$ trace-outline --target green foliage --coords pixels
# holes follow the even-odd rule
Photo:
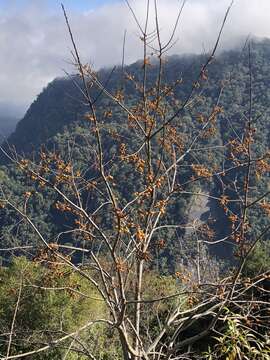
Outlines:
[[[218,343],[205,354],[205,359],[210,360],[220,359],[221,360],[268,360],[270,355],[270,341],[259,336],[246,326],[245,325],[245,319],[233,314],[231,314],[225,321],[226,325],[222,335],[218,337],[214,337],[217,342]]]
[[[15,323],[12,336],[16,339],[16,346],[12,345],[11,354],[16,354],[37,348],[43,344],[50,343],[52,334],[59,338],[79,328],[88,322],[101,316],[106,318],[106,313],[103,301],[87,281],[64,266],[49,268],[21,257],[14,260],[9,267],[0,269],[0,324],[1,334],[9,334],[16,306],[18,300],[18,310],[15,317]],[[85,330],[82,337],[89,341],[89,348],[101,353],[110,352],[110,346],[105,345],[107,336],[105,327],[97,326],[90,330]],[[63,343],[60,349],[56,348],[40,355],[36,355],[30,358],[37,359],[60,359],[65,352],[64,348],[69,346],[70,340]],[[0,351],[3,356],[7,350],[8,335],[1,335],[0,342]],[[84,358],[71,351],[67,359],[71,360]],[[74,348],[78,350],[79,355],[80,346],[74,342]],[[98,331],[99,339],[95,342],[95,335]],[[21,296],[18,295],[21,287]],[[101,359],[107,359],[104,355]]]
[[[257,244],[252,252],[248,258],[244,269],[244,274],[251,277],[255,276],[261,273],[263,273],[269,271],[270,267],[270,242],[269,240],[265,240],[265,241],[257,243]]]
[[[0,268],[0,328],[2,334],[9,334],[16,307],[17,300],[19,305],[15,318],[15,323],[13,334],[17,341],[12,343],[11,354],[17,354],[35,349],[44,344],[50,343],[52,335],[60,338],[64,335],[76,330],[90,321],[101,317],[106,319],[106,310],[103,301],[86,279],[82,278],[78,273],[74,273],[64,265],[45,266],[37,262],[32,262],[23,257],[14,258],[10,266]],[[145,300],[150,300],[168,297],[167,301],[155,301],[144,305],[143,318],[146,329],[149,325],[158,329],[161,317],[167,316],[170,309],[176,302],[180,301],[178,297],[169,297],[179,291],[176,279],[171,276],[161,276],[153,272],[148,271],[143,282],[143,296]],[[110,330],[103,324],[97,323],[94,327],[84,330],[80,335],[80,340],[85,344],[87,351],[95,355],[99,360],[122,359],[121,349],[116,331]],[[49,359],[60,359],[70,346],[71,340],[63,342],[60,346],[41,354],[31,355],[33,360]],[[85,348],[73,341],[70,351],[66,359],[70,360],[85,359],[89,357],[80,353]],[[0,352],[3,356],[7,350],[8,335],[2,335],[0,339]],[[21,286],[21,297],[18,299]],[[128,286],[134,286],[131,282]]]

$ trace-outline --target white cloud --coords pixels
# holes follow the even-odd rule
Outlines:
[[[0,103],[20,108],[22,113],[47,83],[55,77],[63,74],[62,69],[71,70],[68,62],[71,58],[69,51],[71,47],[61,10],[54,12],[44,5],[44,0],[30,0],[25,2],[24,7],[9,6],[0,14]],[[135,61],[142,56],[142,44],[139,38],[139,31],[125,3],[121,2],[101,7],[95,10],[82,13],[74,12],[68,14],[78,46],[84,59],[91,62],[97,68],[114,64],[120,63],[121,59],[123,32],[127,28],[126,63]],[[209,51],[216,38],[221,23],[230,0],[189,0],[184,9],[176,36],[179,39],[171,52],[179,54],[189,52],[201,53],[205,47]],[[270,11],[270,0],[236,0],[225,28],[221,44],[221,48],[232,48],[238,43],[239,39],[251,34],[262,37],[270,37],[269,17]],[[168,39],[181,2],[177,0],[158,0],[161,35],[164,40]],[[144,22],[146,0],[130,0],[140,22]],[[11,5],[17,2],[10,0]],[[153,15],[153,4],[150,11]],[[152,28],[153,16],[150,22]]]

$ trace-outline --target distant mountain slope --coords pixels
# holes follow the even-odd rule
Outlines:
[[[74,82],[81,82],[75,75],[71,78],[62,78],[56,79],[49,84],[32,104],[24,117],[18,124],[15,131],[9,138],[9,143],[16,146],[18,151],[28,152],[38,147],[63,129],[67,125],[81,119],[86,110],[82,97]],[[227,83],[220,100],[228,115],[236,115],[237,111],[242,111],[241,107],[245,106],[247,98],[248,57],[247,52],[231,51],[219,55],[209,67],[209,79],[203,95],[213,99],[219,91],[222,81],[226,80]],[[252,52],[253,96],[254,109],[258,111],[264,107],[262,124],[264,128],[263,133],[269,133],[269,117],[268,105],[270,101],[270,41],[266,40],[253,45]],[[169,83],[177,78],[183,78],[183,84],[177,88],[175,95],[179,100],[184,99],[197,75],[204,60],[204,56],[189,56],[183,57],[173,56],[167,59],[164,74]],[[121,69],[117,68],[112,74],[110,69],[100,71],[98,75],[102,82],[106,82],[109,90],[114,92],[123,85],[123,75]],[[139,80],[142,75],[141,64],[138,62],[125,68],[126,72],[134,75]],[[155,80],[155,64],[149,70],[149,88]],[[99,109],[110,105],[104,94],[99,100]],[[134,96],[134,89],[124,84],[128,102],[128,95]],[[93,98],[99,93],[99,89],[92,89]]]
[[[8,146],[14,146],[19,153],[29,154],[33,151],[38,152],[43,143],[47,148],[56,150],[66,156],[68,143],[76,139],[77,143],[72,150],[74,158],[84,169],[87,176],[93,176],[89,169],[91,162],[91,151],[85,151],[85,147],[93,145],[93,132],[88,122],[84,120],[85,111],[88,111],[85,101],[78,87],[80,79],[77,75],[70,78],[56,79],[47,86],[30,107],[24,117],[18,124],[15,131],[8,139]],[[195,134],[199,127],[198,116],[208,116],[217,102],[222,111],[218,117],[217,128],[213,138],[199,138],[196,144],[199,148],[208,145],[221,147],[236,137],[242,139],[246,120],[249,115],[250,79],[249,57],[247,49],[243,51],[232,51],[223,53],[213,60],[206,75],[205,84],[196,100],[196,106],[180,113],[174,120],[183,136]],[[251,56],[252,89],[252,106],[251,113],[255,144],[252,148],[254,152],[253,156],[259,156],[269,150],[270,132],[270,41],[266,40],[252,45]],[[128,125],[122,126],[127,115],[94,85],[91,89],[92,98],[96,101],[95,105],[101,120],[105,159],[112,159],[119,148],[119,139],[113,137],[113,131],[119,127],[119,133],[127,143],[130,136]],[[205,56],[171,56],[166,61],[163,75],[165,82],[170,83],[179,79],[179,84],[174,90],[174,99],[170,105],[168,113],[186,99],[198,75],[205,60]],[[125,76],[121,68],[117,68],[113,71],[110,69],[102,70],[97,74],[100,80],[112,94],[123,89],[125,106],[132,108],[136,103],[138,94],[129,82],[124,81]],[[56,233],[65,230],[69,220],[57,217],[51,204],[56,200],[52,196],[51,203],[44,200],[41,196],[33,202],[33,215],[42,223],[47,234],[53,233],[54,226],[58,227]],[[223,166],[224,154],[222,150],[214,152],[210,158],[202,150],[184,164],[183,177],[192,175],[190,165],[193,161],[213,167],[214,165]],[[134,175],[128,167],[111,169],[121,180],[126,179],[124,186],[122,181],[119,191],[125,200],[138,190]],[[21,176],[11,166],[7,169],[11,180],[6,181],[9,187],[20,197],[25,188],[18,184]],[[223,189],[217,177],[205,185],[209,194],[234,196],[230,190]],[[170,211],[181,219],[186,216],[190,199],[182,198]],[[142,76],[142,63],[138,62],[125,68],[125,72],[140,83]],[[256,194],[263,194],[269,186],[269,173],[265,173],[256,188]],[[152,64],[148,69],[148,78],[147,89],[151,89],[156,80],[156,65]],[[223,217],[219,216],[220,222],[214,229],[225,236],[228,229]],[[265,218],[261,218],[256,211],[253,215],[258,232]],[[233,173],[222,181],[240,181],[238,174]],[[9,214],[7,214],[3,221],[11,227]],[[102,115],[112,109],[111,118]],[[2,155],[2,163],[7,165],[7,160]],[[219,211],[217,203],[211,211]],[[48,211],[44,220],[44,205]],[[8,229],[4,235],[11,235]],[[172,254],[175,249],[170,249]]]
[[[80,92],[76,84],[80,85],[80,80],[76,75],[69,78],[57,78],[48,85],[31,105],[24,117],[18,124],[13,134],[9,137],[8,141],[10,145],[14,145],[18,151],[29,152],[47,142],[49,138],[62,131],[64,127],[81,119],[87,110]],[[190,84],[190,79],[195,76],[194,68],[199,69],[202,58],[193,56],[181,57],[174,56],[169,58],[166,65],[168,81],[170,81],[177,76],[185,78],[187,81],[179,91],[183,97]],[[109,69],[102,70],[98,72],[98,76],[101,82],[106,83],[106,87],[113,93],[122,87],[124,75],[119,67],[113,70]],[[141,77],[141,63],[138,62],[125,68],[125,72],[131,73],[139,80]],[[98,110],[103,109],[108,106],[113,106],[104,95],[99,97],[98,102]],[[134,89],[129,85],[125,83],[124,90],[127,97],[134,97]],[[150,82],[155,81],[155,74],[156,66],[150,67]],[[93,99],[100,93],[100,89],[91,88]],[[153,76],[151,79],[151,72]]]
[[[62,129],[63,125],[75,120],[80,107],[79,101],[77,99],[77,93],[72,82],[67,79],[56,79],[48,85],[38,97],[31,105],[24,117],[17,125],[15,132],[8,138],[9,144],[15,145],[18,150],[27,152],[31,151],[39,146],[56,133]]]
[[[12,132],[14,132],[16,125],[17,124],[19,120],[17,118],[8,116],[0,115],[0,144],[2,141],[2,137],[5,138],[11,135]]]

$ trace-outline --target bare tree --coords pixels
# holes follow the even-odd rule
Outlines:
[[[1,205],[13,208],[32,229],[39,240],[44,261],[60,262],[85,279],[94,287],[107,309],[103,317],[88,322],[71,333],[54,337],[52,342],[42,346],[35,346],[31,352],[12,355],[13,331],[23,286],[22,281],[9,337],[7,352],[1,359],[19,359],[37,354],[64,344],[68,351],[79,352],[91,359],[96,359],[94,352],[88,351],[81,334],[100,323],[117,332],[124,360],[190,359],[195,357],[194,348],[205,338],[219,329],[228,307],[239,310],[244,304],[251,304],[247,294],[255,287],[260,287],[268,274],[264,273],[247,283],[241,280],[244,265],[257,243],[268,233],[269,227],[255,237],[250,236],[250,225],[247,220],[249,209],[262,201],[268,194],[256,199],[249,198],[250,179],[254,172],[260,171],[267,157],[255,158],[252,154],[252,72],[250,64],[250,95],[245,134],[225,145],[210,145],[201,141],[213,136],[219,117],[223,112],[220,101],[226,82],[221,82],[219,93],[209,113],[202,115],[200,101],[208,81],[208,69],[214,59],[231,6],[227,10],[212,51],[206,58],[185,99],[177,99],[174,94],[183,81],[177,78],[170,84],[166,83],[166,53],[174,44],[176,31],[186,2],[181,4],[169,38],[163,41],[159,23],[158,2],[154,0],[155,29],[149,26],[150,0],[146,1],[146,18],[142,25],[130,3],[126,1],[140,32],[144,55],[140,65],[142,74],[138,80],[124,68],[124,54],[122,70],[125,79],[123,87],[114,92],[101,82],[97,74],[89,65],[82,62],[66,12],[62,6],[73,48],[74,61],[79,77],[71,77],[88,109],[85,114],[85,120],[89,125],[89,147],[81,150],[89,154],[86,169],[79,169],[72,156],[72,144],[68,144],[68,154],[66,158],[53,152],[40,151],[40,161],[35,163],[18,155],[14,158],[3,149],[7,156],[37,183],[55,193],[59,199],[55,205],[58,211],[74,216],[74,227],[65,233],[57,234],[53,243],[42,234],[27,212],[27,195],[23,206],[18,206],[2,191]],[[192,222],[176,219],[171,209],[180,199],[189,199],[194,197],[211,199],[222,206],[232,225],[230,234],[220,239],[214,238],[210,228],[197,221]],[[175,287],[165,284],[165,292],[160,290],[158,281],[155,289],[148,274],[154,269],[159,277],[160,251],[166,247],[170,237],[176,238],[183,255],[187,246],[193,246],[194,250],[181,258],[177,271],[173,275]],[[223,278],[219,274],[217,265],[207,253],[207,246],[233,240],[239,256],[239,263],[232,273]],[[224,185],[223,178],[232,171],[244,173],[243,184],[236,185],[237,198],[230,198],[224,194],[213,196],[200,185],[216,178]],[[214,161],[212,167],[202,161],[198,154],[212,154],[220,149],[225,154],[219,169]],[[127,168],[136,189],[134,193],[122,195],[120,189],[126,187],[123,166]],[[84,241],[84,246],[70,246],[60,243],[67,233]],[[105,143],[109,137],[118,139],[118,153],[109,156]],[[189,112],[196,115],[198,123],[195,128],[186,130],[185,114]],[[111,101],[111,107],[101,112],[96,104],[102,95]],[[125,82],[134,88],[134,101],[126,101]],[[83,263],[74,262],[66,251],[82,253]],[[121,122],[114,124],[108,121],[117,108],[121,113]],[[224,165],[228,152],[232,158],[229,166]],[[95,207],[89,206],[90,194],[94,199]],[[238,211],[234,213],[229,204],[236,204]],[[193,240],[187,243],[188,232]],[[147,286],[154,287],[149,294]],[[148,78],[154,73],[155,81]]]

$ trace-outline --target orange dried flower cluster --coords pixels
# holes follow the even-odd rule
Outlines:
[[[229,197],[225,195],[223,195],[221,196],[219,201],[222,206],[226,206],[227,205],[229,201]]]
[[[121,160],[125,160],[126,155],[127,153],[126,149],[126,145],[125,143],[121,143],[120,146],[119,150],[120,154],[120,156]]]
[[[200,113],[196,115],[196,118],[199,123],[203,123],[206,122],[206,117],[202,114]]]
[[[30,161],[26,159],[21,159],[23,160],[20,160],[19,164],[19,168],[22,170],[28,169],[30,162]]]
[[[145,66],[151,66],[150,58],[148,57],[144,59],[143,62],[143,67],[142,65],[143,69]]]
[[[153,194],[155,188],[160,189],[165,180],[163,176],[160,177],[155,180],[154,179],[151,174],[149,175],[148,175],[153,181],[153,183],[150,183],[150,185],[146,187],[146,189],[141,192],[136,192],[133,194],[134,196],[139,198],[138,200],[138,204],[141,204],[144,199],[149,199]]]
[[[144,241],[145,237],[144,231],[139,227],[138,226],[136,233],[136,237],[139,242],[140,242]]]
[[[164,148],[166,152],[173,155],[174,153],[174,149],[178,149],[179,151],[183,151],[184,147],[184,143],[185,135],[181,133],[174,127],[171,126],[167,128],[167,131],[164,137],[159,140],[159,141]]]
[[[248,151],[245,143],[241,143],[241,142],[235,139],[229,142],[231,154],[230,154],[232,159],[234,159],[235,156],[241,154],[247,154]]]
[[[147,251],[143,251],[139,250],[138,249],[137,254],[138,259],[139,259],[143,260],[147,262],[151,260],[151,256],[149,252]]]
[[[224,112],[223,108],[219,106],[215,106],[209,118],[209,121],[214,122],[216,119],[217,115]]]
[[[59,245],[55,243],[50,243],[52,244],[48,244],[48,248],[39,249],[36,256],[34,258],[34,262],[37,262],[46,263],[50,269],[56,270],[57,269],[61,266],[65,265],[65,262],[59,258],[55,252],[59,249]],[[61,253],[61,257],[65,258],[67,261],[71,261],[69,256],[65,256]]]
[[[215,135],[217,131],[217,129],[213,126],[211,126],[207,128],[202,132],[202,138],[206,139],[211,137]]]
[[[151,185],[154,181],[154,174],[151,172],[147,174],[147,180]]]
[[[231,229],[234,230],[236,226],[236,224],[239,219],[237,215],[235,214],[230,214],[228,217],[228,219],[231,223]]]
[[[124,259],[120,258],[119,257],[116,261],[116,270],[120,272],[126,272],[128,269],[128,267]]]
[[[24,197],[27,199],[31,197],[32,193],[33,192],[28,191],[24,193]]]
[[[90,224],[82,221],[81,219],[75,219],[74,223],[78,228],[78,230],[80,230],[81,235],[84,240],[89,241],[93,240],[93,235],[91,233],[92,228]]]
[[[212,175],[211,171],[204,166],[202,165],[196,164],[192,164],[192,166],[191,166],[193,170],[199,178],[200,177],[211,177]]]
[[[166,209],[167,201],[165,200],[160,200],[159,202],[158,200],[155,206],[159,211],[162,215],[164,215],[166,211]]]
[[[94,122],[95,119],[92,113],[86,113],[85,112],[84,117],[87,121]]]
[[[5,202],[0,200],[0,209],[1,209],[5,208],[5,204],[6,206]]]
[[[176,278],[178,278],[183,283],[189,283],[191,279],[191,275],[190,272],[189,272],[183,268],[183,269],[180,270],[182,271],[177,271],[175,274]]]
[[[194,296],[189,296],[187,301],[189,306],[192,307],[197,303],[198,299]]]
[[[124,94],[122,90],[118,90],[115,94],[114,96],[115,100],[119,102],[123,102],[124,100]]]
[[[138,200],[138,204],[141,204],[143,200],[143,199],[147,199],[147,198],[151,197],[152,193],[153,195],[154,187],[152,186],[148,186],[144,191],[140,192],[141,193],[135,192],[134,195],[135,197],[139,197],[140,199]]]
[[[270,203],[269,203],[265,201],[261,203],[260,204],[261,208],[263,208],[263,209],[269,217],[270,215]]]
[[[58,200],[55,204],[55,208],[60,211],[63,212],[72,212],[72,207],[66,203],[60,203]]]
[[[48,245],[50,249],[55,251],[59,249],[59,245],[56,243],[49,243]]]
[[[262,174],[270,172],[270,165],[269,161],[266,160],[266,159],[262,159],[256,162],[256,173],[255,171],[257,178],[260,178]]]
[[[138,154],[126,155],[126,149],[125,144],[121,144],[120,149],[120,156],[122,160],[125,160],[134,163],[135,167],[138,172],[142,173],[144,172],[145,164],[145,160],[141,158],[140,157]]]
[[[160,188],[162,185],[164,181],[164,177],[159,177],[155,182],[154,186],[158,188]]]
[[[126,234],[130,233],[130,230],[127,224],[121,224],[119,231],[120,234]]]
[[[241,242],[242,238],[242,235],[240,231],[236,231],[232,236],[232,240],[234,240],[237,244]]]
[[[201,236],[203,236],[208,240],[213,240],[215,235],[215,233],[213,229],[212,230],[208,224],[203,224],[199,226],[197,230],[201,233]]]
[[[233,214],[229,215],[228,219],[233,223],[236,223],[238,219],[238,216],[236,214]]]
[[[140,158],[138,158],[138,160],[135,165],[136,165],[136,168],[138,172],[143,173],[145,166],[145,160],[144,160]]]
[[[229,209],[227,205],[228,205],[229,201],[229,197],[225,195],[222,195],[219,200],[219,202],[225,213],[226,214],[228,213]]]
[[[77,171],[73,175],[73,170],[71,162],[66,162],[56,153],[45,153],[44,151],[40,151],[40,162],[37,169],[33,171],[30,167],[30,162],[27,160],[21,160],[20,164],[20,168],[26,170],[27,174],[32,181],[37,181],[40,186],[43,187],[47,184],[51,184],[56,185],[60,183],[64,183],[70,186],[71,180],[74,176],[79,177],[81,172]],[[50,175],[50,179],[46,180],[45,175]]]
[[[156,244],[159,250],[164,249],[166,245],[166,243],[164,239],[161,239],[157,240]]]
[[[92,190],[96,188],[97,184],[97,182],[95,181],[90,181],[86,183],[86,189],[88,190]]]
[[[126,73],[125,74],[125,78],[130,81],[134,81],[135,79],[134,75],[133,75]]]
[[[105,117],[103,118],[108,118],[112,117],[113,113],[112,114],[112,110],[107,110],[109,111],[104,111],[103,116]]]
[[[126,217],[128,215],[126,214],[120,209],[115,209],[115,210],[117,217],[121,219]]]

